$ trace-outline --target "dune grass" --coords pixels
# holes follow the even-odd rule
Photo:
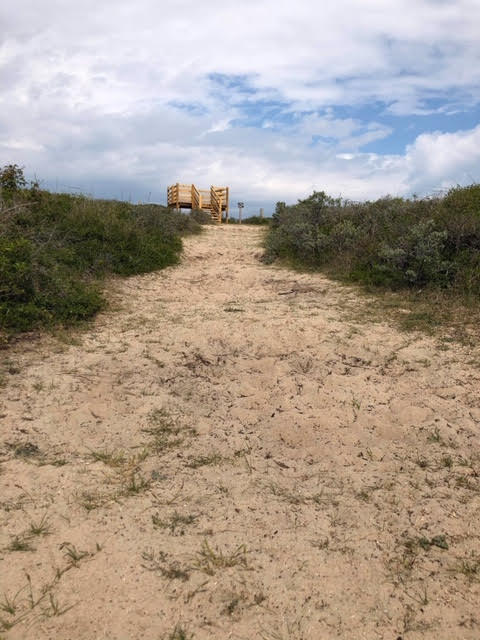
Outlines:
[[[160,269],[178,262],[182,248],[182,236],[189,233],[198,233],[201,227],[193,218],[158,205],[135,205],[125,202],[110,200],[97,200],[81,196],[53,193],[40,189],[37,183],[27,185],[21,168],[16,165],[8,165],[0,170],[0,331],[8,333],[26,331],[56,324],[68,325],[94,316],[105,304],[101,283],[105,277],[111,275],[129,276]]]

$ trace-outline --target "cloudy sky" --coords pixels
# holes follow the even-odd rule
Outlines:
[[[20,0],[0,6],[0,165],[13,162],[23,165],[28,176],[36,175],[47,188],[87,192],[96,196],[164,202],[166,186],[177,181],[231,186],[233,201],[244,199],[249,214],[280,200],[293,202],[317,189],[358,200],[387,194],[423,194],[452,185],[480,181],[480,0],[140,0]]]

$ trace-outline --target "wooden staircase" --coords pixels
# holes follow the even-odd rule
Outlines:
[[[193,184],[189,185],[185,184],[177,183],[167,188],[167,203],[169,207],[173,207],[177,210],[183,209],[200,210],[209,212],[214,222],[218,223],[222,223],[223,214],[225,211],[225,220],[228,221],[229,211],[229,188],[212,186],[208,189],[199,189]]]

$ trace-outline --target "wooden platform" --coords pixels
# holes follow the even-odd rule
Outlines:
[[[202,210],[209,212],[213,220],[218,223],[222,223],[223,214],[225,211],[225,219],[227,222],[229,215],[229,188],[212,186],[208,189],[199,189],[193,184],[185,184],[177,183],[167,188],[167,203],[169,207],[173,207],[177,210],[183,209]]]

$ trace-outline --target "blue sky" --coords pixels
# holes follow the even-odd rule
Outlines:
[[[257,212],[260,205],[270,212],[278,200],[293,202],[317,189],[358,200],[385,195],[424,194],[480,179],[480,2],[476,0],[302,0],[206,0],[202,4],[191,0],[112,0],[75,2],[71,0],[17,0],[15,11],[0,7],[0,164],[15,162],[24,166],[28,176],[41,178],[45,187],[78,190],[98,196],[165,202],[166,185],[178,181],[231,186],[232,201],[244,200],[247,214]]]

